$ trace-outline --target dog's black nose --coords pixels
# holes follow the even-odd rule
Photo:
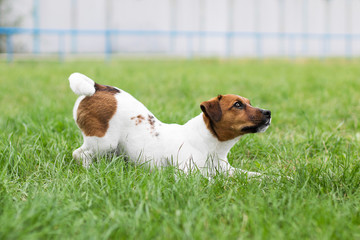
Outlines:
[[[265,115],[263,116],[270,118],[271,116],[271,111],[269,110],[264,110],[261,112]]]

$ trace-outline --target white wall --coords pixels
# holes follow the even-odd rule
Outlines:
[[[237,32],[296,33],[323,34],[323,33],[360,35],[360,29],[357,25],[360,21],[360,0],[61,0],[39,0],[39,28],[44,29],[98,29],[102,30],[107,28],[122,30],[201,31],[220,32],[233,31]],[[277,56],[281,55],[290,56],[331,56],[346,55],[347,41],[341,37],[326,41],[320,37],[315,37],[310,39],[300,38],[281,38],[277,36],[262,38],[258,40],[252,36],[229,39],[223,36],[188,38],[184,36],[171,37],[167,35],[161,36],[126,36],[120,35],[111,37],[111,48],[114,53],[154,53],[182,55],[189,55],[190,49],[193,55],[225,56],[229,54],[233,56]],[[75,40],[77,53],[101,53],[105,51],[105,40],[103,35],[78,35]],[[22,16],[21,27],[28,28],[34,27],[33,3],[37,0],[17,0],[11,2],[13,14]],[[40,52],[57,52],[60,44],[58,35],[41,35],[40,40]],[[13,38],[21,52],[33,52],[34,40],[31,35],[20,35]],[[351,55],[360,55],[360,37],[358,36],[351,41]],[[72,52],[72,36],[65,36],[65,52]],[[72,13],[73,3],[76,3],[75,17]]]

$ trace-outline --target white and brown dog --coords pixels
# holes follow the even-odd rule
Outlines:
[[[235,95],[220,95],[207,101],[202,102],[200,106],[203,112],[183,125],[162,123],[141,103],[128,93],[117,88],[98,84],[83,74],[73,73],[69,78],[71,90],[79,96],[73,110],[73,116],[82,133],[84,140],[83,145],[72,153],[75,160],[82,161],[83,166],[87,168],[92,163],[92,159],[99,155],[103,155],[114,152],[118,154],[125,154],[129,160],[137,163],[160,167],[172,165],[187,173],[194,169],[199,169],[203,174],[208,176],[218,172],[233,174],[236,170],[247,173],[250,177],[259,173],[245,171],[231,167],[227,159],[227,154],[243,134],[263,132],[269,127],[271,120],[271,112],[251,106],[249,100],[243,97]]]

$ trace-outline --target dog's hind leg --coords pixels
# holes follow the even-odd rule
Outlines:
[[[89,168],[92,163],[94,158],[108,155],[109,154],[117,154],[118,152],[118,147],[117,140],[114,135],[115,134],[108,134],[103,137],[90,137],[84,136],[84,144],[73,152],[73,157],[79,164],[82,163],[83,168]]]

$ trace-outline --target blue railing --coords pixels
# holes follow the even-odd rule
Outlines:
[[[323,41],[323,57],[326,57],[329,50],[328,47],[328,43],[332,40],[338,39],[345,41],[344,56],[348,57],[352,57],[352,42],[355,40],[360,40],[360,34],[325,33],[301,33],[279,32],[240,32],[236,31],[232,32],[226,31],[173,31],[151,30],[119,30],[115,29],[107,30],[62,29],[21,28],[11,27],[0,27],[0,35],[6,35],[6,47],[7,61],[12,62],[14,53],[13,42],[12,36],[22,34],[30,34],[37,37],[35,39],[33,52],[36,54],[41,52],[38,36],[45,35],[57,35],[59,39],[58,54],[60,60],[63,60],[65,56],[65,36],[93,35],[104,36],[105,42],[105,47],[104,45],[106,59],[110,59],[112,54],[111,47],[111,36],[159,36],[182,37],[187,37],[187,46],[188,56],[193,56],[193,46],[192,39],[195,37],[214,38],[224,38],[229,40],[243,38],[252,38],[255,42],[257,57],[261,58],[263,55],[262,48],[262,41],[267,38],[290,39],[294,41],[298,39],[309,40],[314,39]],[[231,51],[230,41],[228,41],[225,56],[231,56],[232,52]],[[295,49],[289,49],[288,56],[295,57]],[[289,44],[289,48],[294,48],[293,44]]]

